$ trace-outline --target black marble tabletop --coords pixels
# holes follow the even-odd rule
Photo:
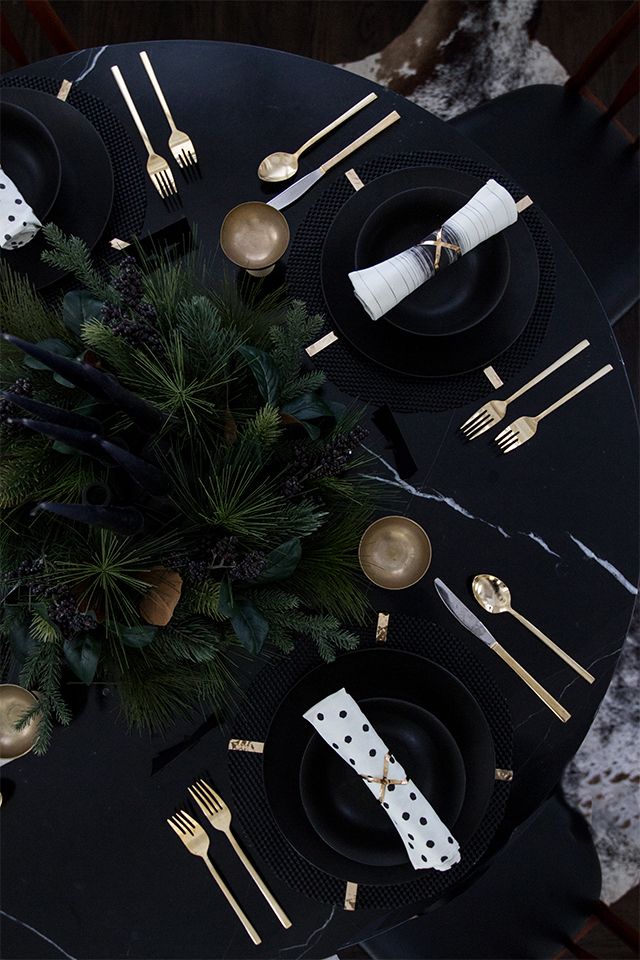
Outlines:
[[[396,512],[405,512],[425,526],[433,544],[433,562],[426,579],[404,593],[372,593],[374,608],[434,620],[461,638],[495,678],[510,706],[514,733],[514,775],[502,841],[536,811],[583,740],[611,678],[637,595],[638,549],[637,495],[638,463],[637,424],[626,374],[606,317],[585,275],[551,224],[545,221],[555,260],[555,301],[547,332],[532,361],[507,384],[511,392],[585,336],[591,347],[540,387],[524,412],[535,413],[609,361],[614,372],[546,422],[534,442],[504,458],[487,439],[464,445],[457,429],[478,404],[436,413],[396,413],[395,418],[417,468],[401,477],[390,441],[372,425],[368,443],[374,455],[367,472],[382,486],[397,489]],[[115,692],[104,686],[76,689],[76,719],[57,734],[46,757],[27,756],[2,769],[3,955],[15,958],[323,957],[432,905],[413,903],[391,915],[374,911],[349,912],[311,900],[259,865],[294,923],[284,932],[227,847],[214,843],[215,859],[263,935],[263,945],[254,949],[201,866],[180,848],[164,820],[184,800],[187,785],[207,772],[223,793],[229,790],[225,756],[229,729],[211,729],[165,765],[153,759],[194,732],[205,716],[178,723],[164,738],[131,735],[118,720]],[[310,171],[394,108],[403,119],[324,179],[328,182],[381,153],[435,150],[492,164],[492,159],[442,121],[400,97],[338,68],[261,48],[205,42],[162,42],[98,48],[39,63],[3,78],[18,84],[35,77],[66,80],[103,101],[122,122],[143,164],[147,157],[108,68],[119,64],[155,144],[163,144],[168,130],[137,53],[146,46],[165,86],[178,126],[189,131],[198,149],[203,178],[180,186],[182,211],[168,211],[149,182],[144,233],[155,231],[183,214],[196,229],[199,243],[215,254],[214,270],[221,276],[227,266],[216,241],[223,216],[235,203],[276,193],[256,178],[257,162],[274,149],[295,149],[309,135],[373,88],[380,100],[301,158],[300,174]],[[570,722],[562,725],[513,674],[452,619],[436,597],[432,577],[439,576],[472,605],[468,578],[484,570],[500,575],[511,587],[515,606],[595,673],[596,682],[590,687],[509,617],[491,618],[489,629],[573,713]],[[324,187],[321,183],[286,212],[293,236]],[[257,861],[249,836],[242,836],[246,847]]]

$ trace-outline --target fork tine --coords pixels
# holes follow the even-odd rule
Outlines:
[[[466,433],[466,437],[470,440],[475,438],[491,428],[494,424],[494,420],[492,418],[488,418],[487,420],[480,423],[472,430]]]
[[[180,153],[181,158],[183,163],[185,167],[191,167],[191,161],[190,156],[187,150],[183,149]]]
[[[193,798],[198,804],[203,813],[211,815],[214,811],[210,802],[197,783],[189,787],[188,791]]]
[[[495,442],[499,445],[502,445],[510,442],[518,436],[514,431],[507,427],[499,436],[495,438]]]
[[[164,196],[163,191],[162,184],[159,178],[158,174],[154,174],[150,177],[156,189],[162,198]]]
[[[170,818],[166,821],[176,834],[182,838],[186,832],[178,821],[175,821],[174,818]]]
[[[513,432],[510,425],[499,432],[494,439],[498,443],[510,434],[513,435]]]
[[[186,830],[193,835],[194,832],[198,825],[196,821],[184,810],[180,810],[175,816],[185,827]]]
[[[192,147],[190,151],[190,156],[194,165],[197,165],[198,160],[197,159],[197,155],[194,149]]]
[[[211,801],[217,809],[223,809],[225,805],[223,800],[209,784],[200,779],[199,783],[208,796]]]
[[[162,170],[159,175],[161,178],[164,187],[165,193],[165,197],[168,197],[171,193],[171,186],[169,181],[165,170]]]
[[[183,167],[183,162],[181,152],[179,152],[174,154],[174,157],[178,165],[182,170]]]
[[[502,453],[506,454],[507,453],[512,451],[521,445],[519,438],[517,438],[509,444],[505,444],[502,448]]]
[[[520,444],[520,438],[517,434],[513,433],[501,440],[499,446],[504,450],[507,448],[509,448],[515,444]]]
[[[487,413],[484,408],[480,408],[465,421],[460,427],[461,430],[472,428],[475,422],[480,419],[487,415]]]

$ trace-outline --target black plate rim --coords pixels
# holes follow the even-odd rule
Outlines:
[[[512,345],[526,327],[536,303],[539,284],[539,267],[535,244],[522,217],[503,232],[513,242],[514,236],[528,253],[521,261],[511,252],[510,280],[499,304],[485,319],[465,333],[449,337],[429,339],[429,353],[421,360],[420,369],[409,369],[396,359],[399,348],[416,359],[416,344],[425,343],[425,338],[416,337],[392,327],[382,318],[376,322],[366,319],[374,332],[376,327],[387,332],[384,348],[385,360],[373,356],[351,337],[339,314],[340,307],[347,304],[350,311],[363,311],[357,315],[362,323],[366,315],[356,299],[348,277],[349,255],[331,263],[331,247],[335,245],[335,227],[343,227],[346,238],[342,243],[354,252],[356,239],[362,224],[372,210],[360,209],[369,205],[374,192],[401,191],[393,185],[402,179],[405,190],[407,182],[421,186],[441,183],[445,188],[465,183],[470,196],[486,181],[482,178],[445,167],[423,165],[402,168],[374,178],[362,189],[356,192],[343,203],[328,229],[323,241],[320,259],[320,285],[325,305],[339,335],[362,357],[392,374],[415,380],[429,380],[460,375],[484,368]],[[464,351],[469,351],[469,340],[478,351],[485,344],[486,330],[512,320],[515,314],[518,320],[518,329],[508,326],[503,343],[463,363]],[[518,307],[518,292],[524,290],[527,294],[526,308]]]
[[[0,99],[0,123],[3,131],[1,140],[4,141],[5,137],[4,131],[6,121],[1,118],[1,114],[6,111],[13,112],[22,117],[22,121],[32,126],[49,146],[54,159],[55,169],[55,174],[52,180],[51,198],[38,210],[28,197],[26,199],[40,221],[44,221],[54,206],[60,190],[62,175],[62,167],[59,149],[55,140],[47,126],[31,111],[26,108],[10,102],[4,99]],[[47,162],[47,171],[50,175],[52,170],[50,165],[51,157]],[[3,165],[3,169],[14,179],[10,170]]]
[[[15,104],[33,112],[50,132],[61,154],[62,172],[60,192],[48,218],[66,232],[80,237],[92,251],[103,235],[112,213],[114,194],[114,174],[110,154],[98,131],[82,113],[71,105],[50,94],[27,87],[5,86],[0,89],[0,100]],[[52,267],[39,261],[39,253],[44,247],[44,239],[40,235],[19,251],[12,252],[13,256],[23,253],[38,254],[35,268],[30,264],[16,267],[38,289],[44,289],[68,276],[68,271]],[[80,199],[74,196],[74,202],[68,203],[61,209],[65,189],[70,190],[76,186],[76,181],[87,186]],[[72,127],[83,132],[81,136],[76,133],[72,140],[65,137],[59,128],[63,123],[68,132]],[[90,180],[81,174],[88,164],[92,164],[93,170]],[[87,217],[87,204],[91,204],[95,222],[89,224]],[[94,175],[96,165],[103,166],[99,176]],[[70,172],[65,177],[65,170],[76,171],[77,175]],[[96,183],[101,184],[101,190],[96,189]]]
[[[386,322],[397,329],[418,337],[428,339],[462,334],[467,330],[479,323],[494,310],[502,297],[509,281],[511,262],[510,248],[503,230],[474,249],[469,255],[488,256],[488,244],[499,247],[505,264],[502,271],[501,282],[497,287],[491,302],[471,320],[462,326],[457,326],[454,332],[448,331],[408,331],[396,320],[397,312],[407,300],[402,301],[385,316]],[[390,210],[404,201],[410,199],[409,195],[437,191],[438,194],[449,193],[456,197],[457,202],[453,210],[458,209],[468,200],[468,196],[459,190],[441,187],[424,186],[408,188],[381,202],[369,215],[362,225],[357,238],[354,253],[354,261],[355,269],[359,270],[371,265],[363,261],[362,248],[367,233],[371,228],[371,223],[383,214],[386,209]]]
[[[373,867],[360,864],[339,855],[318,838],[313,840],[314,849],[310,856],[308,846],[299,846],[299,836],[291,836],[291,820],[287,820],[287,832],[282,828],[283,821],[277,801],[274,805],[271,787],[271,754],[269,743],[282,717],[283,708],[310,683],[314,683],[320,670],[340,666],[340,672],[333,688],[338,688],[346,665],[354,663],[357,657],[386,656],[388,673],[389,657],[410,659],[414,668],[417,660],[422,669],[434,671],[462,690],[475,711],[476,721],[484,739],[478,738],[478,744],[483,743],[487,753],[486,759],[479,764],[485,777],[484,794],[476,793],[474,800],[480,797],[482,810],[478,813],[465,801],[461,814],[453,828],[457,838],[470,836],[477,827],[490,802],[494,784],[495,750],[490,728],[478,702],[462,681],[444,667],[424,656],[394,648],[377,648],[364,648],[342,655],[331,665],[325,664],[315,667],[290,688],[274,712],[266,732],[263,759],[263,780],[266,798],[274,821],[285,839],[297,853],[315,867],[335,877],[379,886],[415,880],[415,871],[409,863],[396,867]],[[295,718],[302,720],[304,733],[299,752],[301,756],[314,731],[312,726],[302,719],[302,708]],[[303,811],[307,839],[315,834]],[[470,782],[467,761],[463,754],[468,783]],[[297,798],[301,808],[301,800],[298,789]],[[292,732],[288,729],[289,745]]]

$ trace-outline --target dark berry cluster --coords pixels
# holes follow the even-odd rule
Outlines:
[[[154,308],[149,302],[144,300],[142,276],[133,257],[125,257],[113,281],[113,286],[120,296],[120,303],[105,303],[102,312],[102,318],[114,333],[133,346],[148,346],[154,353],[163,352],[161,339],[155,327],[157,317]]]
[[[266,563],[266,555],[259,551],[252,551],[236,562],[230,572],[230,578],[235,581],[242,582],[248,582],[255,581],[264,570]]]
[[[304,480],[338,476],[347,469],[355,449],[366,438],[367,432],[361,425],[344,434],[339,434],[331,438],[320,448],[314,448],[300,442],[294,446],[288,476],[285,480],[282,488],[284,496],[294,496],[302,491]]]
[[[78,607],[78,602],[65,586],[49,587],[43,591],[43,596],[50,601],[47,611],[47,616],[50,622],[58,626],[63,636],[69,638],[82,631],[95,629],[96,625],[95,619],[88,614],[81,612]]]
[[[18,428],[18,424],[7,425],[7,419],[21,415],[18,409],[8,400],[0,397],[0,424],[9,430]],[[19,396],[31,397],[33,393],[33,387],[30,381],[25,378],[19,378],[7,389],[11,392]]]
[[[45,565],[44,558],[41,557],[34,560],[26,560],[21,562],[11,573],[9,577],[10,581],[20,581],[20,584],[30,590],[40,586],[40,578]]]
[[[200,542],[198,546],[186,552],[173,553],[166,561],[166,566],[180,573],[185,580],[195,583],[203,582],[212,568],[232,568],[237,559],[238,543],[235,537],[226,537],[222,538],[207,534]]]

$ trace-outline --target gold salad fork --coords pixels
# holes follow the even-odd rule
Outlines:
[[[152,182],[162,198],[166,199],[170,196],[178,193],[173,175],[166,160],[154,152],[152,145],[120,70],[118,66],[112,66],[111,70],[149,155],[146,166],[147,172]]]
[[[504,418],[508,405],[516,400],[587,347],[589,346],[589,341],[585,339],[580,342],[520,388],[506,400],[492,399],[480,408],[461,425],[460,429],[465,435],[467,439],[474,439],[498,423]]]
[[[211,873],[219,887],[251,938],[255,945],[261,944],[261,938],[220,875],[208,857],[209,837],[201,826],[185,811],[181,810],[166,821],[182,841],[190,853],[201,858]]]
[[[191,139],[186,133],[177,129],[171,113],[146,51],[141,51],[140,57],[171,129],[171,133],[168,143],[169,148],[175,160],[181,168],[191,167],[197,164],[197,156]]]
[[[189,788],[189,792],[211,825],[216,829],[223,832],[226,836],[240,860],[280,921],[284,928],[291,927],[291,921],[264,882],[240,846],[230,829],[231,819],[231,811],[223,800],[210,785],[200,779]]]
[[[508,453],[525,443],[535,435],[539,422],[545,417],[610,372],[613,368],[611,364],[607,364],[595,373],[536,416],[532,417],[525,416],[518,418],[496,436],[495,441],[500,447],[503,453]]]

